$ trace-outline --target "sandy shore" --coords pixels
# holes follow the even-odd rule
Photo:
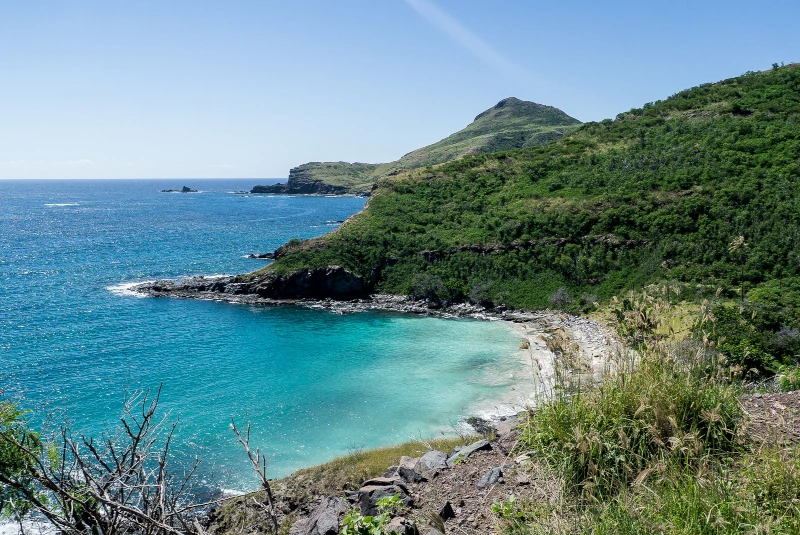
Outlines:
[[[547,339],[558,334],[565,337],[573,351],[573,361],[579,363],[584,375],[599,379],[606,371],[612,355],[620,345],[611,329],[593,320],[550,311],[532,313],[513,312],[505,315],[520,316],[501,320],[515,333],[519,336],[520,348],[516,356],[521,364],[511,375],[509,389],[496,400],[477,402],[469,408],[470,414],[492,422],[496,422],[535,406],[552,395],[556,377],[557,355],[548,348]],[[481,319],[498,319],[490,316]]]

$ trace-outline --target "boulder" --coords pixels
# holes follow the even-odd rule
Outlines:
[[[446,463],[449,468],[459,463],[464,461],[477,451],[487,450],[491,450],[492,448],[491,444],[486,440],[479,440],[479,441],[457,450],[447,459]]]
[[[439,517],[445,522],[450,519],[455,518],[455,513],[450,502],[448,500],[442,507],[439,512]]]
[[[418,531],[415,524],[407,520],[403,517],[394,517],[385,527],[385,533],[389,534],[410,535],[418,535]]]
[[[358,490],[359,494],[358,501],[360,512],[363,516],[373,516],[379,513],[377,503],[380,499],[397,495],[405,505],[410,505],[412,500],[404,489],[396,485],[367,485]]]
[[[425,476],[417,471],[417,466],[420,459],[404,456],[400,458],[397,474],[406,481],[411,483],[426,480]]]
[[[340,530],[340,518],[348,509],[347,503],[342,499],[334,497],[325,497],[309,517],[295,522],[290,530],[290,535],[338,535]]]
[[[476,484],[479,489],[484,489],[499,482],[502,476],[502,471],[501,467],[494,467],[489,470]]]
[[[423,468],[429,471],[434,470],[443,469],[447,467],[447,455],[443,452],[436,450],[429,450],[418,460],[418,469]]]

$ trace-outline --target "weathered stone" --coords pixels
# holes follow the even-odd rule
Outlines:
[[[439,515],[443,521],[447,522],[446,521],[450,519],[455,518],[455,513],[450,502],[448,500],[442,507],[439,512]]]
[[[502,469],[499,467],[494,467],[489,470],[476,484],[479,489],[484,489],[499,482],[502,476]]]
[[[516,477],[516,483],[519,485],[526,485],[530,484],[530,480],[528,475],[527,474],[523,472],[524,473],[518,473]]]
[[[447,455],[443,452],[436,450],[428,450],[419,460],[419,464],[421,464],[424,469],[429,470],[443,469],[447,467]]]
[[[340,516],[344,514],[348,509],[347,503],[342,499],[334,497],[325,497],[308,518],[301,519],[294,524],[290,530],[290,535],[338,535]]]
[[[359,491],[358,503],[361,514],[365,516],[370,515],[374,516],[379,513],[377,503],[380,499],[397,495],[405,505],[410,505],[412,500],[404,489],[396,485],[384,486],[386,485],[370,485],[362,487]]]
[[[415,524],[407,520],[403,517],[395,517],[385,526],[385,533],[391,534],[408,535],[418,535],[418,531]]]
[[[479,441],[455,451],[451,457],[447,459],[446,463],[449,468],[460,462],[465,460],[477,451],[486,450],[491,450],[492,448],[491,444],[486,440],[479,440]]]
[[[496,436],[500,437],[505,436],[509,434],[515,429],[518,424],[518,415],[507,417],[499,421],[494,423],[493,430]]]
[[[394,465],[392,466],[391,466],[384,472],[383,477],[397,477],[398,475],[398,470],[399,466]]]
[[[408,482],[417,482],[425,480],[425,476],[417,471],[417,467],[419,459],[406,456],[402,456],[400,460],[397,472],[399,476]]]

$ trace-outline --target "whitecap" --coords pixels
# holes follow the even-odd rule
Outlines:
[[[130,282],[113,285],[105,287],[105,289],[116,295],[130,297],[143,298],[148,297],[145,295],[134,291],[133,288],[139,285],[149,282],[155,282],[153,281],[139,281],[137,282]]]
[[[45,203],[44,206],[53,207],[58,207],[75,206],[79,206],[79,204],[77,203]]]

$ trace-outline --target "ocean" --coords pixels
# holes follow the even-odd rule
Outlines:
[[[292,307],[259,307],[204,301],[135,297],[127,289],[131,283],[163,278],[250,272],[266,264],[263,260],[245,258],[247,254],[269,252],[292,238],[308,238],[329,232],[363,207],[364,199],[348,197],[303,197],[233,194],[237,190],[249,190],[257,180],[100,180],[0,181],[0,391],[30,411],[32,424],[68,421],[72,429],[96,437],[115,429],[126,394],[162,388],[160,407],[177,425],[176,464],[202,459],[201,470],[225,488],[243,491],[257,486],[246,457],[229,428],[231,420],[253,423],[251,443],[269,456],[268,476],[277,477],[355,450],[454,433],[467,415],[508,410],[513,385],[526,380],[516,332],[503,322],[444,319],[375,312],[340,315],[326,311]],[[161,193],[161,189],[179,189],[186,184],[199,193]]]

